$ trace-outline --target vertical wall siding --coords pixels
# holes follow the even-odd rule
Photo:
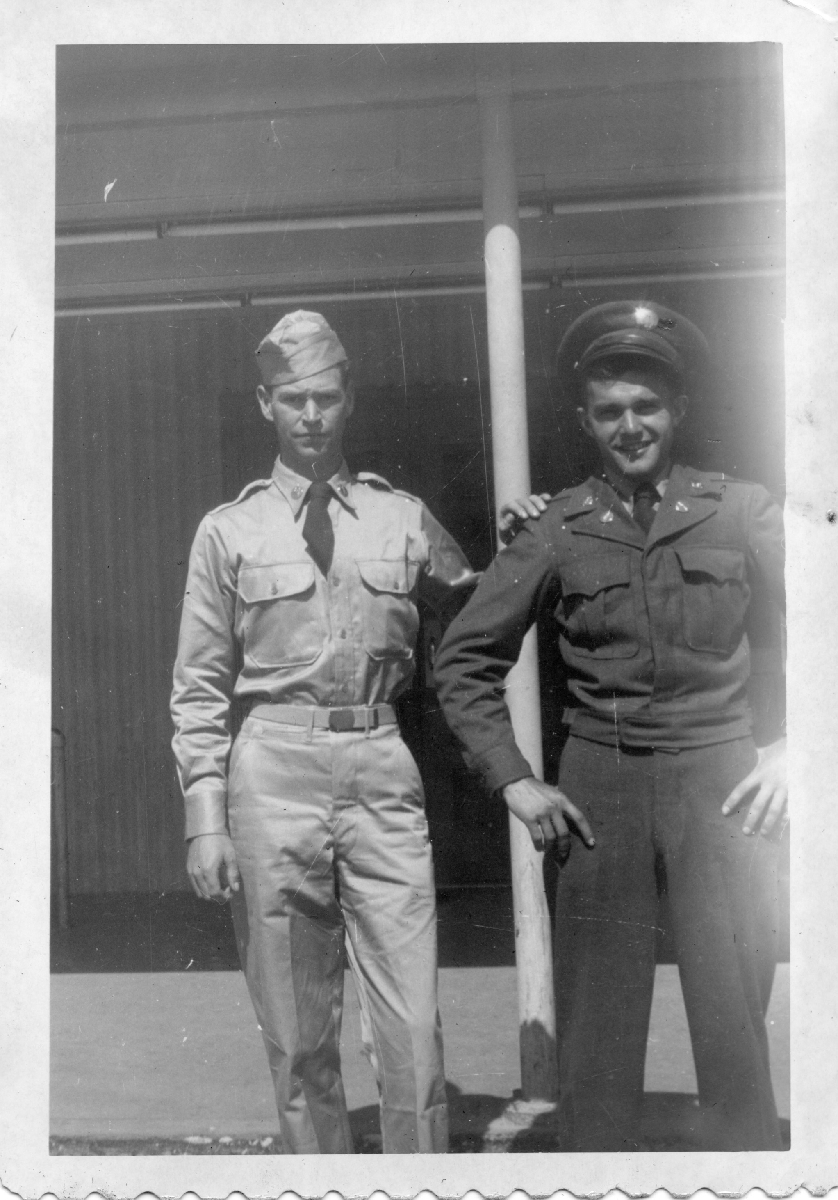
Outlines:
[[[71,883],[74,890],[163,889],[182,879],[181,816],[169,747],[168,695],[188,548],[200,515],[221,500],[216,394],[235,361],[235,326],[221,337],[215,321],[133,317],[63,319],[57,327],[55,438],[55,589],[54,606],[55,724],[66,734]]]

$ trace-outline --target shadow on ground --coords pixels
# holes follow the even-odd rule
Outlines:
[[[239,963],[229,907],[211,905],[186,892],[161,894],[131,893],[82,894],[71,898],[69,928],[63,931],[53,926],[51,941],[51,970],[55,973],[157,972],[239,970]],[[481,967],[514,965],[514,927],[511,892],[508,887],[442,890],[438,895],[439,966]]]
[[[543,1114],[535,1118],[530,1128],[505,1136],[497,1136],[490,1127],[506,1110],[508,1101],[497,1096],[465,1094],[453,1085],[447,1084],[451,1135],[450,1153],[556,1153],[558,1149],[552,1115]],[[223,1137],[203,1137],[164,1139],[50,1138],[50,1154],[60,1156],[251,1155],[280,1154],[279,1137],[237,1138]],[[646,1152],[705,1152],[715,1148],[701,1143],[697,1099],[694,1095],[675,1093],[647,1093],[644,1099],[643,1133]],[[364,1154],[382,1153],[378,1106],[367,1106],[350,1112],[350,1121],[357,1153]],[[784,1149],[790,1148],[790,1122],[781,1120]]]
[[[230,909],[202,902],[190,892],[81,894],[70,898],[70,928],[62,931],[53,924],[51,939],[51,972],[58,973],[151,972],[237,970],[239,966]],[[440,889],[437,894],[439,967],[493,967],[515,965],[514,922],[511,887],[505,886]],[[665,908],[661,910],[656,962],[669,964],[675,961]],[[788,961],[787,921],[784,916],[780,961]]]

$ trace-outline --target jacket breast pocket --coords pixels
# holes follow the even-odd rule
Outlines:
[[[306,665],[315,661],[322,652],[327,634],[321,598],[316,594],[314,566],[311,562],[283,562],[272,564],[241,567],[238,578],[239,626],[245,658],[258,667],[289,667]]]
[[[413,657],[419,622],[417,609],[412,596],[417,581],[419,564],[403,559],[357,560],[356,565],[360,576],[363,638],[364,648],[371,657],[377,659],[409,659]]]
[[[575,653],[602,658],[627,658],[635,656],[639,649],[633,591],[631,584],[632,570],[630,557],[626,554],[606,554],[572,560],[560,569],[562,599],[556,613],[564,635]]]
[[[727,655],[737,646],[742,634],[749,593],[746,578],[744,554],[736,549],[707,546],[681,546],[675,548],[681,572],[682,619],[685,643],[693,650]]]

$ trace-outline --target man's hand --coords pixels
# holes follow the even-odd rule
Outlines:
[[[500,540],[505,545],[509,544],[520,528],[521,524],[528,518],[538,518],[547,509],[547,503],[551,498],[550,493],[533,494],[524,499],[515,499],[503,505],[500,511],[498,526]]]
[[[536,850],[543,850],[555,840],[559,861],[564,862],[569,856],[571,845],[571,833],[568,822],[589,849],[594,847],[595,840],[584,814],[559,790],[530,776],[506,785],[502,790],[503,797],[510,811],[526,825]]]
[[[187,872],[193,889],[197,896],[220,903],[227,902],[240,886],[240,877],[235,850],[228,834],[224,833],[198,835],[190,840],[187,859]]]
[[[788,792],[786,770],[786,742],[784,738],[766,747],[758,749],[758,764],[733,790],[723,804],[722,813],[726,816],[735,811],[755,792],[743,824],[743,832],[750,835],[758,830],[766,838],[775,831],[780,835],[787,823]]]

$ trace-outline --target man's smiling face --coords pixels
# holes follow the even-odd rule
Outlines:
[[[608,478],[624,492],[632,492],[640,483],[648,481],[655,483],[669,473],[675,430],[686,412],[687,398],[658,371],[639,365],[626,367],[608,378],[589,378],[586,382],[586,402],[576,410],[582,427],[596,443]]]

